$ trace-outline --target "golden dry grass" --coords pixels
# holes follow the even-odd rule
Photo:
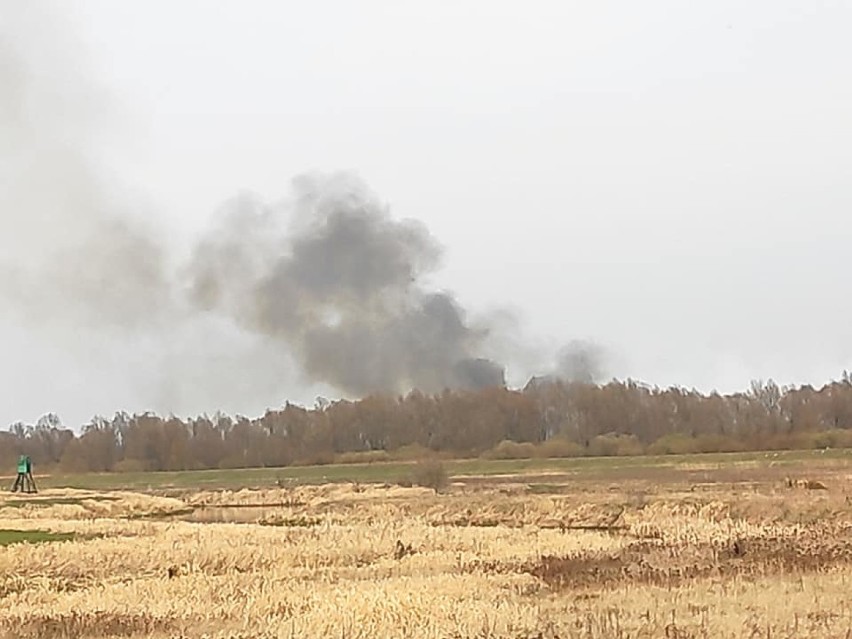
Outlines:
[[[75,533],[74,541],[0,548],[0,633],[10,637],[265,637],[558,638],[852,637],[852,612],[847,594],[852,576],[852,508],[836,476],[825,490],[797,490],[781,481],[671,485],[636,482],[607,485],[570,484],[545,495],[520,482],[454,484],[445,495],[427,489],[355,484],[253,490],[186,493],[179,498],[130,493],[48,491],[25,503],[0,496],[0,528]]]

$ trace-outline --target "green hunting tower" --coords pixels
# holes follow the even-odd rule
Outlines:
[[[30,457],[22,454],[19,458],[17,468],[17,477],[11,491],[16,493],[19,489],[23,492],[32,493],[37,493],[36,485],[32,473],[32,463]]]

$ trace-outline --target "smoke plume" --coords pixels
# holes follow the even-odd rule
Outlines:
[[[288,201],[271,207],[248,195],[235,198],[220,210],[218,225],[198,240],[188,264],[176,274],[161,228],[126,205],[120,192],[100,166],[97,151],[109,100],[59,52],[74,46],[56,34],[44,39],[33,36],[33,26],[46,24],[36,10],[15,10],[0,38],[0,128],[2,149],[0,286],[1,313],[13,315],[72,351],[83,333],[108,333],[131,351],[145,341],[147,375],[161,378],[165,395],[150,401],[177,406],[187,379],[200,386],[221,389],[224,383],[210,378],[212,344],[243,344],[241,353],[216,358],[239,370],[247,388],[269,388],[270,378],[284,380],[279,366],[258,359],[258,345],[278,350],[277,362],[293,360],[306,378],[357,395],[378,391],[402,392],[411,389],[475,388],[503,383],[503,368],[483,357],[480,350],[488,330],[473,326],[460,303],[449,293],[428,290],[421,280],[438,267],[442,248],[421,223],[395,219],[361,181],[351,175],[307,175],[294,179]],[[190,349],[186,336],[202,330],[219,336]],[[232,320],[243,337],[209,315]]]
[[[447,388],[473,389],[505,384],[504,367],[489,358],[495,343],[516,342],[493,334],[499,322],[474,319],[451,293],[431,288],[427,279],[441,265],[442,247],[421,222],[396,218],[358,177],[345,173],[301,175],[286,186],[287,200],[270,204],[245,193],[222,205],[210,229],[200,235],[187,256],[179,257],[167,243],[168,229],[141,209],[105,167],[101,141],[127,131],[110,125],[116,110],[108,95],[92,82],[83,54],[63,25],[55,23],[48,4],[3,2],[0,23],[0,335],[5,351],[39,378],[28,399],[9,406],[12,411],[64,410],[52,397],[31,398],[61,386],[74,403],[96,410],[245,411],[282,403],[292,392],[295,377],[358,397],[374,392],[441,391]],[[587,380],[599,378],[598,353],[587,345],[571,345],[561,354],[560,375]],[[14,365],[0,371],[0,384],[13,387],[20,375]]]
[[[307,376],[358,396],[378,391],[400,392],[413,388],[429,392],[450,388],[475,388],[504,384],[503,367],[481,356],[481,348],[488,331],[471,326],[465,311],[450,293],[427,290],[422,279],[438,267],[442,247],[420,222],[393,219],[389,212],[359,179],[347,174],[303,175],[292,182],[293,196],[283,204],[268,206],[246,195],[233,201],[220,213],[221,221],[196,247],[188,271],[191,298],[198,308],[225,313],[248,329],[276,339],[291,350]]]
[[[120,201],[120,195],[112,190],[98,165],[96,151],[110,112],[107,96],[89,81],[71,60],[83,55],[48,17],[48,6],[32,3],[4,3],[0,31],[0,223],[0,296],[32,323],[72,322],[84,326],[138,328],[151,322],[168,304],[170,284],[165,249],[155,230]]]

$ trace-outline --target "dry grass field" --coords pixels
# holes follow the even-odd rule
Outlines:
[[[696,462],[674,470],[623,473],[611,480],[563,472],[456,478],[444,491],[385,484],[274,485],[242,490],[98,491],[50,488],[34,496],[0,494],[0,637],[274,637],[547,638],[706,638],[852,637],[852,495],[847,496],[852,466],[839,459],[782,469],[759,459],[734,467]]]

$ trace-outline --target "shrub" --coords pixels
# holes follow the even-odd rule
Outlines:
[[[390,456],[386,450],[372,450],[370,451],[347,452],[339,454],[335,459],[335,463],[346,464],[383,462],[389,460]]]
[[[746,450],[747,446],[744,442],[733,437],[724,435],[702,435],[696,438],[697,448],[696,453],[740,452]]]
[[[114,469],[115,472],[123,473],[125,472],[130,473],[141,472],[145,472],[149,470],[149,464],[144,460],[133,458],[128,458],[120,461],[115,464]]]
[[[845,448],[852,447],[852,432],[844,429],[829,429],[820,431],[802,431],[779,434],[763,439],[756,438],[752,441],[748,442],[753,449],[778,450],[805,450],[835,448]]]
[[[508,440],[503,440],[493,448],[483,453],[481,457],[487,459],[503,460],[516,459],[529,459],[536,456],[536,447],[531,443],[520,443]]]
[[[841,429],[832,429],[821,432],[814,433],[813,442],[813,448],[823,449],[826,448],[847,448],[852,447],[852,431]]]
[[[424,460],[416,463],[412,473],[412,483],[415,485],[433,489],[436,493],[446,487],[449,482],[449,476],[445,467],[441,462],[433,460]]]
[[[334,454],[330,451],[319,451],[305,455],[293,461],[292,466],[305,466],[328,465],[334,463]]]
[[[543,442],[536,447],[535,453],[536,457],[545,458],[556,458],[579,457],[583,455],[583,448],[575,442],[562,438],[557,437]]]
[[[426,459],[434,457],[437,454],[432,450],[417,443],[402,446],[390,452],[390,456],[393,460],[406,461],[413,461]]]
[[[589,448],[589,454],[595,456],[623,456],[640,455],[644,452],[642,445],[634,435],[611,433],[609,434],[596,436],[590,443]]]
[[[699,452],[700,446],[698,439],[684,434],[676,434],[663,435],[653,443],[648,446],[647,453],[653,455],[689,454]]]

